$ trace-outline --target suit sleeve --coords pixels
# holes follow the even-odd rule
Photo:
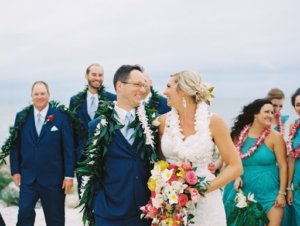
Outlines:
[[[69,108],[72,112],[73,111],[75,106],[74,105],[74,99],[72,96],[70,99]]]
[[[94,136],[97,125],[100,121],[101,119],[102,118],[98,117],[97,118],[89,122],[88,125],[89,139]]]
[[[10,151],[10,161],[11,175],[13,175],[17,173],[21,173],[20,169],[21,161],[21,149],[21,131],[18,131],[18,139],[15,145],[14,144]],[[14,128],[16,128],[18,119],[18,115],[17,113],[14,125]]]
[[[73,132],[71,128],[70,123],[67,117],[65,115],[64,118],[62,128],[62,140],[63,144],[64,162],[64,171],[65,177],[72,177],[74,176],[75,164],[75,156],[74,143]]]

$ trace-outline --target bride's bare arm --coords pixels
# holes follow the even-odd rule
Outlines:
[[[210,192],[224,186],[228,183],[241,175],[243,171],[241,160],[232,141],[230,136],[229,131],[223,119],[218,116],[214,114],[211,118],[210,126],[210,130],[215,143],[219,150],[221,155],[221,157],[227,166],[218,176],[216,179],[211,182],[207,192]]]
[[[165,125],[166,115],[164,115],[166,114],[162,115],[158,118],[159,124],[160,122],[158,130],[159,136],[158,144],[157,148],[158,150],[158,154],[160,157],[160,158],[164,159],[164,158],[161,148],[161,139],[164,131]]]

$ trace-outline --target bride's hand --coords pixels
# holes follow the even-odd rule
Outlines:
[[[208,164],[208,169],[212,174],[216,174],[215,173],[217,169],[216,165],[214,165],[216,164],[212,162]]]
[[[234,188],[237,192],[239,188],[243,187],[243,182],[241,178],[242,177],[239,177],[235,179],[234,184]]]

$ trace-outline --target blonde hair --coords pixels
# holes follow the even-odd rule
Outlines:
[[[283,91],[277,88],[273,88],[267,93],[267,97],[266,98],[270,100],[277,99],[284,99],[285,97],[284,93],[283,92]]]
[[[203,83],[200,74],[194,71],[185,70],[180,72],[179,72],[172,75],[170,76],[176,78],[177,87],[188,95],[193,97],[196,103],[203,102],[209,103],[210,100],[212,96],[210,89],[212,88]]]

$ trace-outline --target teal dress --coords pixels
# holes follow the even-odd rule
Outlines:
[[[293,181],[294,193],[294,201],[291,207],[292,210],[289,219],[293,220],[291,225],[300,226],[300,158],[296,158],[298,159],[295,159],[295,165]],[[298,129],[296,135],[294,139],[293,146],[294,149],[298,148],[300,144],[300,129]]]
[[[289,117],[289,115],[283,115],[282,114],[281,119],[284,126],[287,121]],[[279,127],[277,126],[273,129],[279,132]]]
[[[242,175],[243,185],[242,190],[246,196],[250,192],[254,194],[254,199],[262,205],[265,213],[268,213],[273,206],[278,195],[279,187],[279,172],[274,152],[263,143],[256,151],[254,154],[249,157],[241,160],[243,164],[244,170],[244,174]],[[234,199],[236,195],[236,192],[234,188],[234,182],[231,182],[225,187],[223,196],[223,200],[227,218],[233,209],[235,204]],[[245,153],[255,144],[256,138],[247,137],[242,147],[242,152]]]

